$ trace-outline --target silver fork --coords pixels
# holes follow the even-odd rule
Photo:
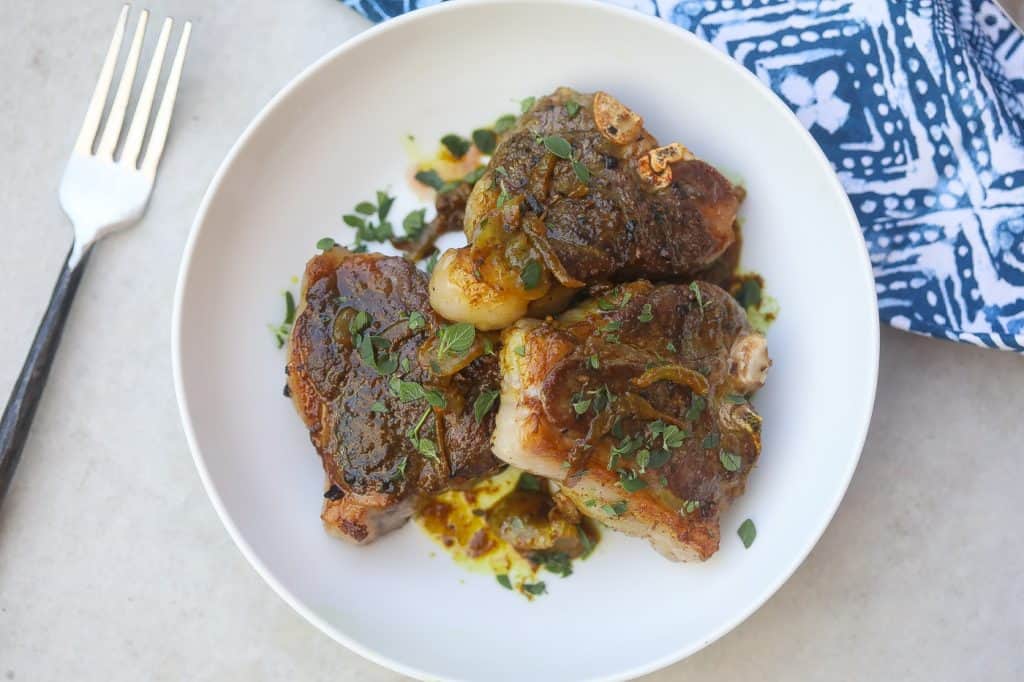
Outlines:
[[[24,445],[62,333],[63,327],[93,244],[107,234],[136,223],[144,213],[154,185],[157,168],[164,148],[191,30],[191,22],[185,22],[155,118],[152,123],[144,156],[143,145],[173,21],[165,19],[119,155],[115,160],[148,20],[148,12],[141,11],[127,54],[122,73],[100,136],[100,124],[126,30],[130,7],[123,6],[79,135],[63,176],[59,192],[61,205],[74,227],[74,241],[0,422],[0,504],[8,488]]]

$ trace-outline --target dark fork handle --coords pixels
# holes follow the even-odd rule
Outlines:
[[[84,271],[91,247],[87,247],[78,262],[69,267],[71,252],[66,260],[54,288],[49,305],[42,319],[21,371],[14,386],[0,423],[0,505],[2,503],[21,455],[34,415],[51,367],[73,299]]]

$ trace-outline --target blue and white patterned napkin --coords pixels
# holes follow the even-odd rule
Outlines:
[[[882,320],[899,329],[996,348],[1024,351],[1024,37],[994,0],[607,0],[669,20],[723,50],[769,85],[792,109],[824,149],[857,211],[873,265]],[[342,0],[371,20],[379,21],[441,0]]]

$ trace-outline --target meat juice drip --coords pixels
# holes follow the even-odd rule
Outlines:
[[[765,334],[780,312],[780,307],[776,299],[765,292],[765,282],[762,276],[756,272],[743,270],[740,265],[743,242],[743,219],[737,219],[734,224],[735,241],[722,255],[705,270],[698,274],[695,279],[715,284],[728,291],[743,307],[754,330]]]
[[[461,566],[469,570],[503,577],[510,588],[530,598],[540,593],[536,586],[551,575],[538,573],[542,566],[562,576],[570,574],[573,555],[589,554],[599,539],[598,531],[591,526],[584,527],[548,513],[557,506],[545,490],[535,489],[539,480],[511,467],[495,475],[482,480],[467,490],[449,490],[431,498],[416,515],[416,523]],[[524,490],[521,475],[529,481]]]

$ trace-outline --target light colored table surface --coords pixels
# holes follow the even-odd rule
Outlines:
[[[366,24],[332,0],[171,0],[148,3],[157,15],[189,16],[197,22],[173,132],[153,202],[143,224],[102,244],[90,263],[17,477],[0,515],[0,680],[330,680],[392,680],[400,677],[359,658],[316,631],[273,594],[235,549],[203,492],[179,425],[170,375],[169,318],[180,253],[201,195],[231,143],[266,101],[299,70]],[[791,580],[763,608],[732,633],[692,658],[648,678],[652,680],[1012,680],[1024,678],[1024,537],[1020,522],[1024,465],[1024,363],[1021,358],[883,330],[878,403],[866,449],[846,499],[821,542]],[[56,201],[56,188],[118,8],[116,0],[65,0],[44,3],[0,2],[0,149],[4,150],[0,182],[0,393],[7,396],[69,243],[69,232]],[[842,395],[818,397],[842,409]]]

